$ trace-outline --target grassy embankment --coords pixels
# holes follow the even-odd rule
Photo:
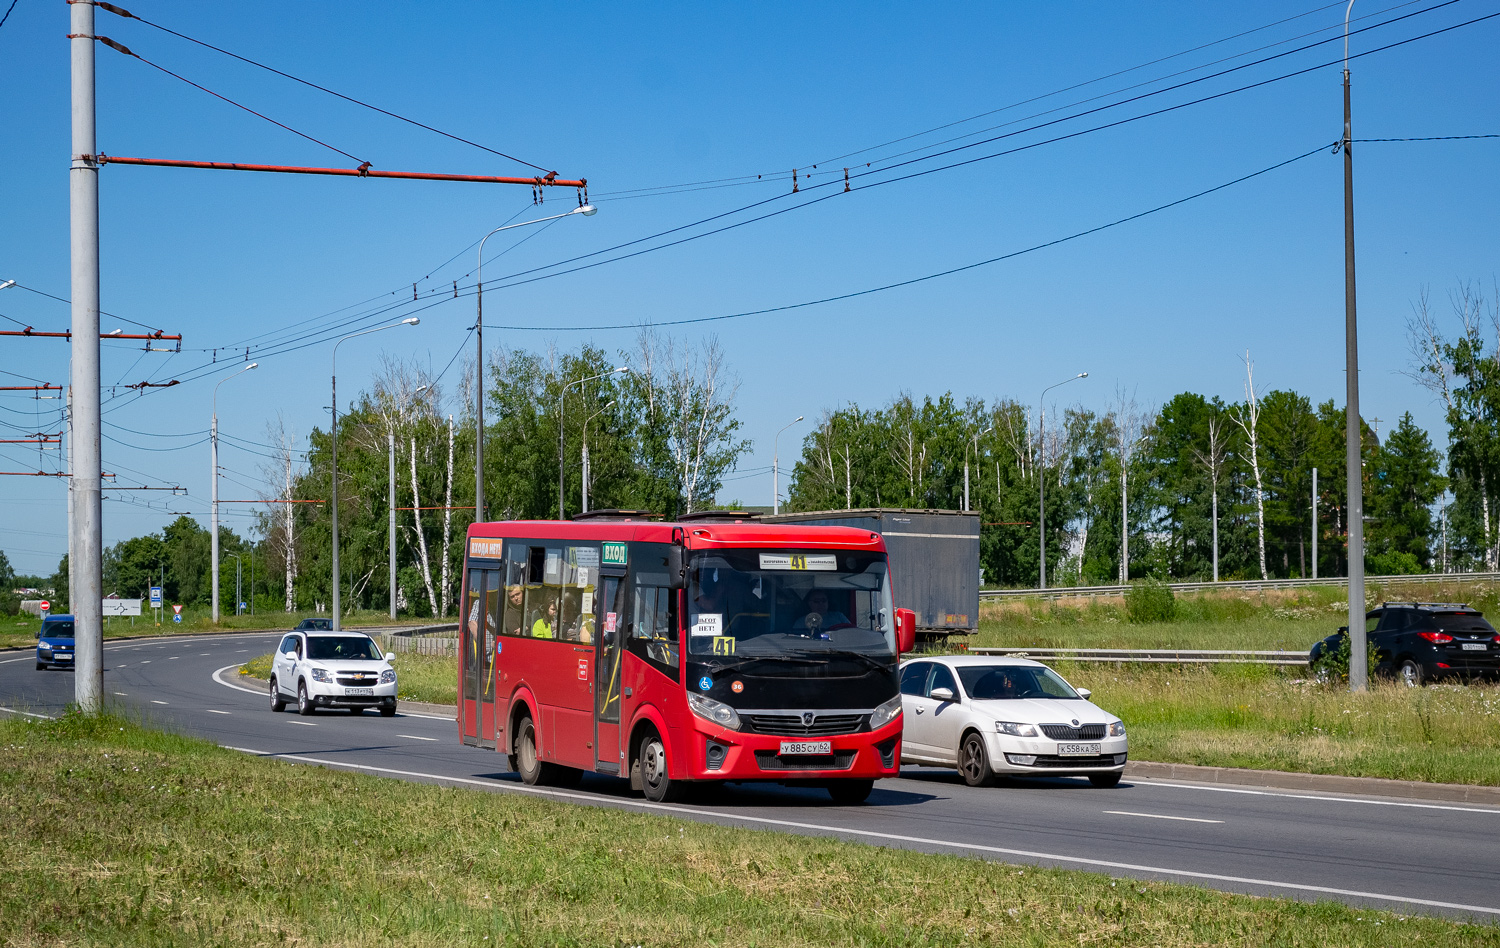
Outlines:
[[[222,613],[220,624],[212,623],[210,607],[185,607],[182,624],[172,622],[170,608],[163,623],[158,627],[149,613],[133,619],[117,617],[106,618],[104,633],[106,639],[136,636],[161,635],[223,631],[253,631],[289,629],[302,619],[326,614],[303,612],[296,613],[272,612],[237,616]],[[41,619],[28,614],[0,619],[0,647],[24,647],[34,643]],[[387,611],[368,610],[351,613],[343,619],[343,625],[350,628],[380,627],[393,625]],[[434,620],[417,617],[403,616],[395,623],[401,625],[438,624],[456,619]]]
[[[1112,879],[1091,873],[1011,867],[977,860],[737,829],[532,798],[413,784],[252,758],[199,741],[141,729],[121,719],[69,717],[53,723],[0,722],[0,839],[8,865],[0,902],[8,946],[48,945],[755,945],[1122,945],[1455,946],[1500,948],[1500,928],[1367,910],[1224,894],[1180,885]]]

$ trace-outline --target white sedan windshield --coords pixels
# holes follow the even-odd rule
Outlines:
[[[968,696],[976,700],[1046,698],[1065,699],[1081,698],[1063,679],[1050,669],[1043,667],[1013,666],[971,666],[957,667],[959,677]]]

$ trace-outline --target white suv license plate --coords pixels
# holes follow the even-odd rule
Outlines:
[[[1483,651],[1487,650],[1487,645],[1484,643],[1464,643],[1462,646],[1462,650],[1471,651]]]
[[[374,692],[374,688],[350,687],[345,689],[345,696],[373,696]]]
[[[1101,752],[1101,743],[1064,743],[1058,745],[1058,756],[1098,756]]]
[[[784,741],[780,743],[779,754],[783,756],[814,755],[832,755],[831,741]]]

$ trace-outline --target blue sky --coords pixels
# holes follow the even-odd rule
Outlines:
[[[957,4],[942,8],[896,4],[622,5],[201,3],[134,1],[123,5],[152,21],[569,176],[587,176],[599,215],[514,232],[530,239],[485,267],[488,279],[596,251],[769,198],[777,211],[823,191],[791,192],[791,170],[840,171],[1058,107],[1054,118],[1189,79],[1334,35],[1344,8],[1316,3]],[[884,402],[899,392],[1035,400],[1043,386],[1087,369],[1056,401],[1104,410],[1120,386],[1150,406],[1186,389],[1242,399],[1244,350],[1252,352],[1258,385],[1343,402],[1342,159],[1325,151],[1253,180],[1126,225],[966,273],[843,302],[670,330],[688,340],[715,333],[741,379],[737,408],[757,451],[741,465],[750,472],[770,464],[772,434],[800,413],[810,420],[782,441],[784,459],[823,408]],[[486,294],[486,322],[534,328],[486,333],[486,345],[632,348],[634,328],[569,332],[567,326],[636,324],[744,312],[859,290],[1020,250],[1174,201],[1336,141],[1342,125],[1338,67],[1332,66],[1152,118],[885,186],[864,188],[726,232],[622,261]],[[355,303],[466,280],[473,252],[434,272],[494,225],[565,210],[576,198],[561,190],[533,209],[528,188],[278,176],[111,166],[101,172],[103,309],[184,336],[185,353],[170,356],[106,343],[105,384],[198,375],[197,381],[106,405],[105,467],[137,483],[184,485],[191,494],[165,506],[207,517],[210,349],[315,319]],[[1405,375],[1410,304],[1426,287],[1440,306],[1456,280],[1491,281],[1497,271],[1500,140],[1363,145],[1355,151],[1364,414],[1391,422],[1408,409],[1443,443],[1440,412]],[[21,0],[0,32],[0,208],[0,279],[67,296],[68,18],[62,0]],[[527,175],[526,166],[394,121],[101,10],[97,29],[148,59],[384,169]],[[98,49],[100,150],[115,155],[350,167],[353,163],[109,49]],[[1500,133],[1499,18],[1353,61],[1356,139]],[[279,412],[299,434],[327,422],[329,343],[274,356],[220,390],[221,430],[253,444]],[[50,573],[65,548],[65,489],[53,479],[3,477],[0,544],[20,571]],[[384,352],[446,366],[472,325],[473,297],[424,310],[421,325],[354,341],[340,349],[341,397],[366,385]],[[1190,87],[950,156],[961,161],[1336,60],[1334,43]],[[1500,11],[1495,0],[1358,2],[1356,27],[1425,11],[1352,39],[1352,54]],[[55,383],[67,381],[66,343],[0,337],[0,369]],[[27,291],[0,290],[0,314],[40,329],[66,329],[68,307]],[[105,505],[105,542],[161,528],[167,513],[113,501]],[[223,497],[251,497],[266,458],[225,446]],[[621,191],[759,175],[758,182],[630,198]],[[723,497],[769,504],[770,474],[729,483]],[[28,428],[36,402],[4,396],[0,420]],[[3,470],[37,469],[37,452],[0,445]],[[861,150],[1001,108],[989,117],[870,151]]]

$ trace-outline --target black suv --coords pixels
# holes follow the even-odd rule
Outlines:
[[[332,621],[328,618],[304,618],[292,631],[298,632],[321,632],[332,631]]]
[[[1377,660],[1376,674],[1397,678],[1410,687],[1445,678],[1500,678],[1500,635],[1481,613],[1463,603],[1387,602],[1366,614],[1367,641]],[[1310,660],[1316,661],[1325,651],[1335,650],[1348,632],[1345,628],[1315,644],[1310,653]]]

